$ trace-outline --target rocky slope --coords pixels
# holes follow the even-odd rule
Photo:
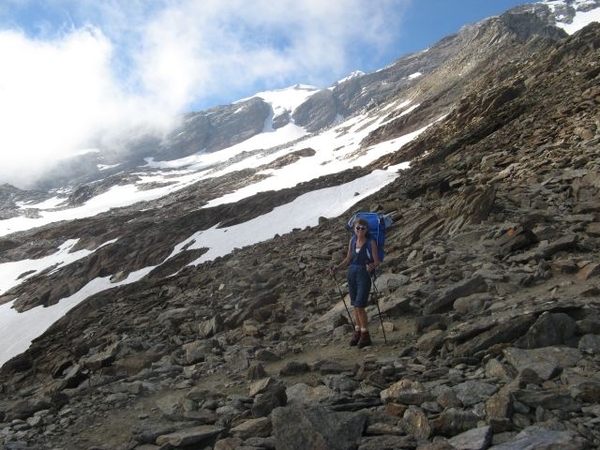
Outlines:
[[[478,30],[479,39],[499,41],[496,54],[458,53],[411,91],[421,105],[414,115],[397,117],[368,138],[365,145],[403,135],[434,118],[441,119],[420,137],[374,165],[217,208],[198,210],[196,206],[242,181],[239,173],[217,186],[194,186],[141,213],[133,208],[71,223],[2,238],[3,259],[19,252],[35,258],[85,230],[80,247],[92,249],[118,235],[129,237],[49,276],[38,277],[2,300],[18,297],[21,310],[56,301],[98,276],[124,274],[163,260],[175,243],[225,218],[226,225],[244,221],[315,188],[342,183],[372,169],[414,159],[411,169],[358,207],[391,213],[396,221],[388,234],[386,259],[370,314],[374,345],[361,350],[346,345],[351,331],[343,300],[343,281],[329,277],[327,267],[341,260],[347,237],[343,220],[322,220],[319,226],[284,235],[196,267],[185,266],[199,255],[190,251],[136,283],[97,294],[73,310],[33,343],[28,351],[5,364],[0,371],[0,436],[6,449],[417,449],[421,450],[458,449],[590,449],[600,447],[600,282],[600,177],[600,24],[589,26],[573,37],[559,40],[547,33],[524,41],[516,32],[499,33],[500,17]],[[459,83],[466,60],[470,62],[468,79]],[[384,104],[371,106],[372,114],[385,112]]]

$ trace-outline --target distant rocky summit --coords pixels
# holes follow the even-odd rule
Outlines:
[[[406,56],[380,72],[351,78],[330,92],[317,94],[292,118],[318,130],[328,125],[332,114],[360,112],[389,119],[363,141],[363,149],[432,125],[418,137],[375,163],[276,192],[263,193],[231,205],[198,207],[259,175],[250,169],[184,189],[142,208],[138,205],[75,221],[0,237],[1,262],[48,255],[67,239],[80,238],[76,249],[96,250],[89,257],[33,277],[0,297],[20,311],[54,304],[101,276],[121,277],[147,266],[157,267],[140,281],[91,296],[38,337],[27,351],[9,360],[0,370],[0,440],[6,450],[44,449],[131,450],[207,449],[502,450],[583,450],[600,448],[600,24],[594,22],[570,37],[552,25],[547,6],[523,7],[461,30],[422,54]],[[404,161],[413,161],[398,179],[354,208],[390,213],[395,220],[387,236],[386,257],[369,312],[374,345],[360,350],[347,344],[352,330],[344,304],[344,280],[330,277],[327,268],[344,257],[346,217],[322,219],[316,228],[297,230],[199,265],[189,266],[205,250],[188,250],[162,264],[175,246],[197,230],[245,222],[314,189],[337,185]],[[236,125],[240,135],[214,131],[200,113],[189,120],[195,124],[171,152],[186,155],[197,141],[212,142],[212,151],[254,132],[269,112],[260,101],[249,101],[253,116]],[[385,106],[411,96],[419,106],[408,115],[390,113]],[[4,214],[22,193],[3,186],[0,192]],[[83,186],[69,199],[75,203],[104,185],[97,183]],[[308,148],[276,163],[309,157],[315,150]],[[120,173],[104,183],[115,183],[132,174]],[[407,77],[420,70],[420,78]]]

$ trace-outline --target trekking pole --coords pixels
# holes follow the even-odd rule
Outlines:
[[[378,298],[379,291],[378,290],[375,282],[376,278],[376,274],[374,271],[371,276],[373,289],[371,291],[371,295],[372,299],[374,296],[374,301],[372,300],[375,304],[377,308],[381,326],[385,344],[387,345],[387,339],[383,322],[381,312],[379,305]]]
[[[349,309],[345,301],[345,297],[343,292],[342,291],[339,283],[335,274],[331,274],[336,284],[339,293],[341,297],[347,313],[351,324],[354,329],[355,325],[350,313]]]

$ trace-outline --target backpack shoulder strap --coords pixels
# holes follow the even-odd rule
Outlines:
[[[356,235],[353,234],[350,241],[351,262],[351,264],[355,264],[357,262],[358,256],[356,252],[356,244],[357,240]]]
[[[366,254],[369,261],[373,261],[372,250],[371,246],[372,246],[373,239],[370,237],[365,241]]]

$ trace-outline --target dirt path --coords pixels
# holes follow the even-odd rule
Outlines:
[[[247,395],[250,382],[245,379],[245,373],[231,377],[220,374],[212,374],[191,383],[180,390],[167,390],[138,396],[134,404],[128,409],[118,409],[106,414],[102,417],[90,418],[89,426],[74,435],[72,443],[79,448],[93,446],[116,447],[123,444],[123,436],[132,436],[131,431],[133,426],[144,420],[161,420],[162,410],[157,407],[158,403],[175,403],[184,398],[191,387],[197,387],[229,395]],[[360,349],[347,345],[351,335],[348,334],[334,342],[327,338],[327,343],[315,342],[314,337],[304,345],[302,351],[289,354],[277,361],[262,363],[268,376],[279,378],[281,369],[291,362],[304,362],[310,365],[326,361],[350,367],[354,365],[383,358],[397,357],[400,351],[416,341],[414,330],[414,318],[406,317],[392,320],[384,317],[384,321],[388,327],[393,323],[393,330],[386,331],[387,345],[384,340],[379,317],[372,317],[370,327],[373,343],[370,347]],[[301,382],[312,384],[318,381],[319,376],[316,371],[282,377],[288,387]]]

